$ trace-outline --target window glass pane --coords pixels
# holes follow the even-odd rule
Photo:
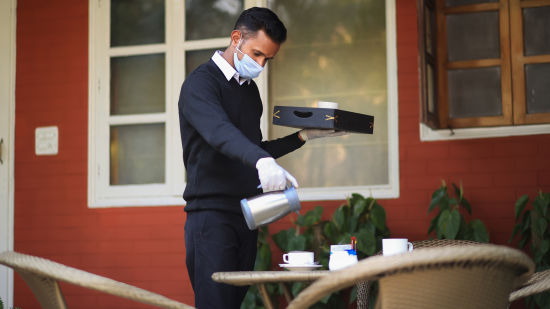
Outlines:
[[[308,141],[304,147],[277,160],[296,177],[302,187],[353,186],[387,184],[389,180],[388,169],[388,140],[386,70],[385,1],[310,1],[274,0],[271,6],[287,26],[288,38],[269,67],[269,91],[271,107],[277,105],[314,107],[318,101],[329,101],[338,102],[341,109],[375,116],[374,135],[352,134],[348,136]],[[282,137],[297,130],[280,126],[270,126],[270,138]]]
[[[501,90],[501,72],[500,67],[491,67],[487,68],[448,70],[448,80],[449,90],[448,94],[449,106],[449,118],[455,118],[493,116],[502,115]]]
[[[426,52],[432,55],[434,55],[435,34],[434,28],[435,22],[435,12],[427,7],[424,8],[425,12],[425,44]]]
[[[185,71],[186,77],[195,69],[201,64],[204,63],[209,60],[217,49],[206,49],[208,50],[203,50],[187,51],[185,54]]]
[[[165,112],[165,58],[164,54],[154,54],[150,55],[122,57],[111,57],[110,101],[110,107],[111,115],[133,114]]]
[[[529,64],[525,65],[526,83],[526,96],[527,112],[528,114],[539,113],[550,113],[550,86],[549,82],[550,78],[550,63],[542,63],[540,64]]]
[[[165,7],[164,0],[111,0],[111,46],[121,46],[145,44],[162,43],[165,41]]]
[[[448,59],[450,61],[470,60],[477,59],[500,58],[499,21],[498,12],[475,12],[477,13],[457,14],[448,15],[446,20],[447,24],[447,37]]]
[[[229,37],[237,19],[243,9],[243,0],[185,0],[185,40],[191,40],[204,39],[220,37]]]
[[[497,2],[500,0],[446,0],[445,3],[447,7],[459,6],[464,5],[476,4],[485,3]]]
[[[110,130],[110,185],[140,184],[161,183],[165,182],[165,124],[146,124],[144,125],[134,125],[112,126]]]
[[[525,55],[529,56],[533,55],[550,54],[550,6],[545,6],[543,7],[523,8],[524,39],[524,43]]]
[[[432,114],[435,114],[436,110],[435,99],[435,81],[434,70],[431,64],[426,65],[427,71],[427,78],[426,76],[427,88],[428,112]]]

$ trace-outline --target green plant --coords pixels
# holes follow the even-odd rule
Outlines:
[[[518,247],[523,249],[527,244],[531,244],[529,248],[536,264],[536,271],[542,271],[550,268],[550,233],[549,229],[550,223],[550,193],[539,192],[531,204],[532,208],[526,208],[529,201],[528,195],[521,196],[515,203],[515,219],[516,223],[513,229],[510,241],[517,237],[519,238]],[[526,301],[530,309],[538,306],[541,308],[550,308],[550,292],[545,292],[527,298]]]
[[[428,234],[435,232],[436,239],[450,239],[471,240],[479,242],[489,242],[489,236],[485,226],[481,220],[477,219],[466,222],[462,212],[466,210],[470,215],[472,211],[470,204],[464,196],[464,191],[461,183],[459,187],[452,183],[454,196],[449,195],[449,191],[445,181],[442,179],[442,184],[438,189],[433,192],[431,201],[429,207],[428,214],[437,207],[440,209],[436,216],[432,219],[428,230]]]

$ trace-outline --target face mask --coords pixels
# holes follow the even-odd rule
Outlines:
[[[237,53],[234,53],[234,61],[235,67],[240,76],[247,79],[252,79],[257,77],[263,71],[263,67],[256,62],[250,57],[246,54],[241,51],[237,46],[236,50],[242,54],[243,54],[243,59],[241,60],[238,59]]]

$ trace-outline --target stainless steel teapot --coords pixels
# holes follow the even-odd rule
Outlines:
[[[261,226],[271,223],[287,215],[292,211],[298,212],[301,208],[300,202],[295,187],[290,187],[284,190],[269,192],[247,199],[241,199],[241,208],[247,224],[250,230],[254,230]]]

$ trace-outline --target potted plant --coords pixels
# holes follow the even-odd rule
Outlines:
[[[529,208],[529,195],[523,195],[515,202],[515,219],[516,223],[513,229],[510,242],[517,237],[519,239],[518,248],[525,248],[529,243],[529,249],[536,264],[536,271],[542,271],[550,268],[550,233],[549,229],[550,223],[550,193],[543,193],[541,190],[533,200]],[[545,292],[525,298],[529,308],[550,308],[550,292]]]
[[[428,211],[428,213],[437,208],[439,211],[432,220],[428,229],[428,234],[435,232],[436,239],[448,239],[471,240],[484,243],[489,242],[489,236],[486,228],[481,220],[475,219],[467,222],[463,214],[464,211],[471,215],[471,205],[465,197],[462,182],[458,187],[453,183],[452,185],[454,194],[450,195],[446,182],[442,179],[442,185],[433,192]]]

